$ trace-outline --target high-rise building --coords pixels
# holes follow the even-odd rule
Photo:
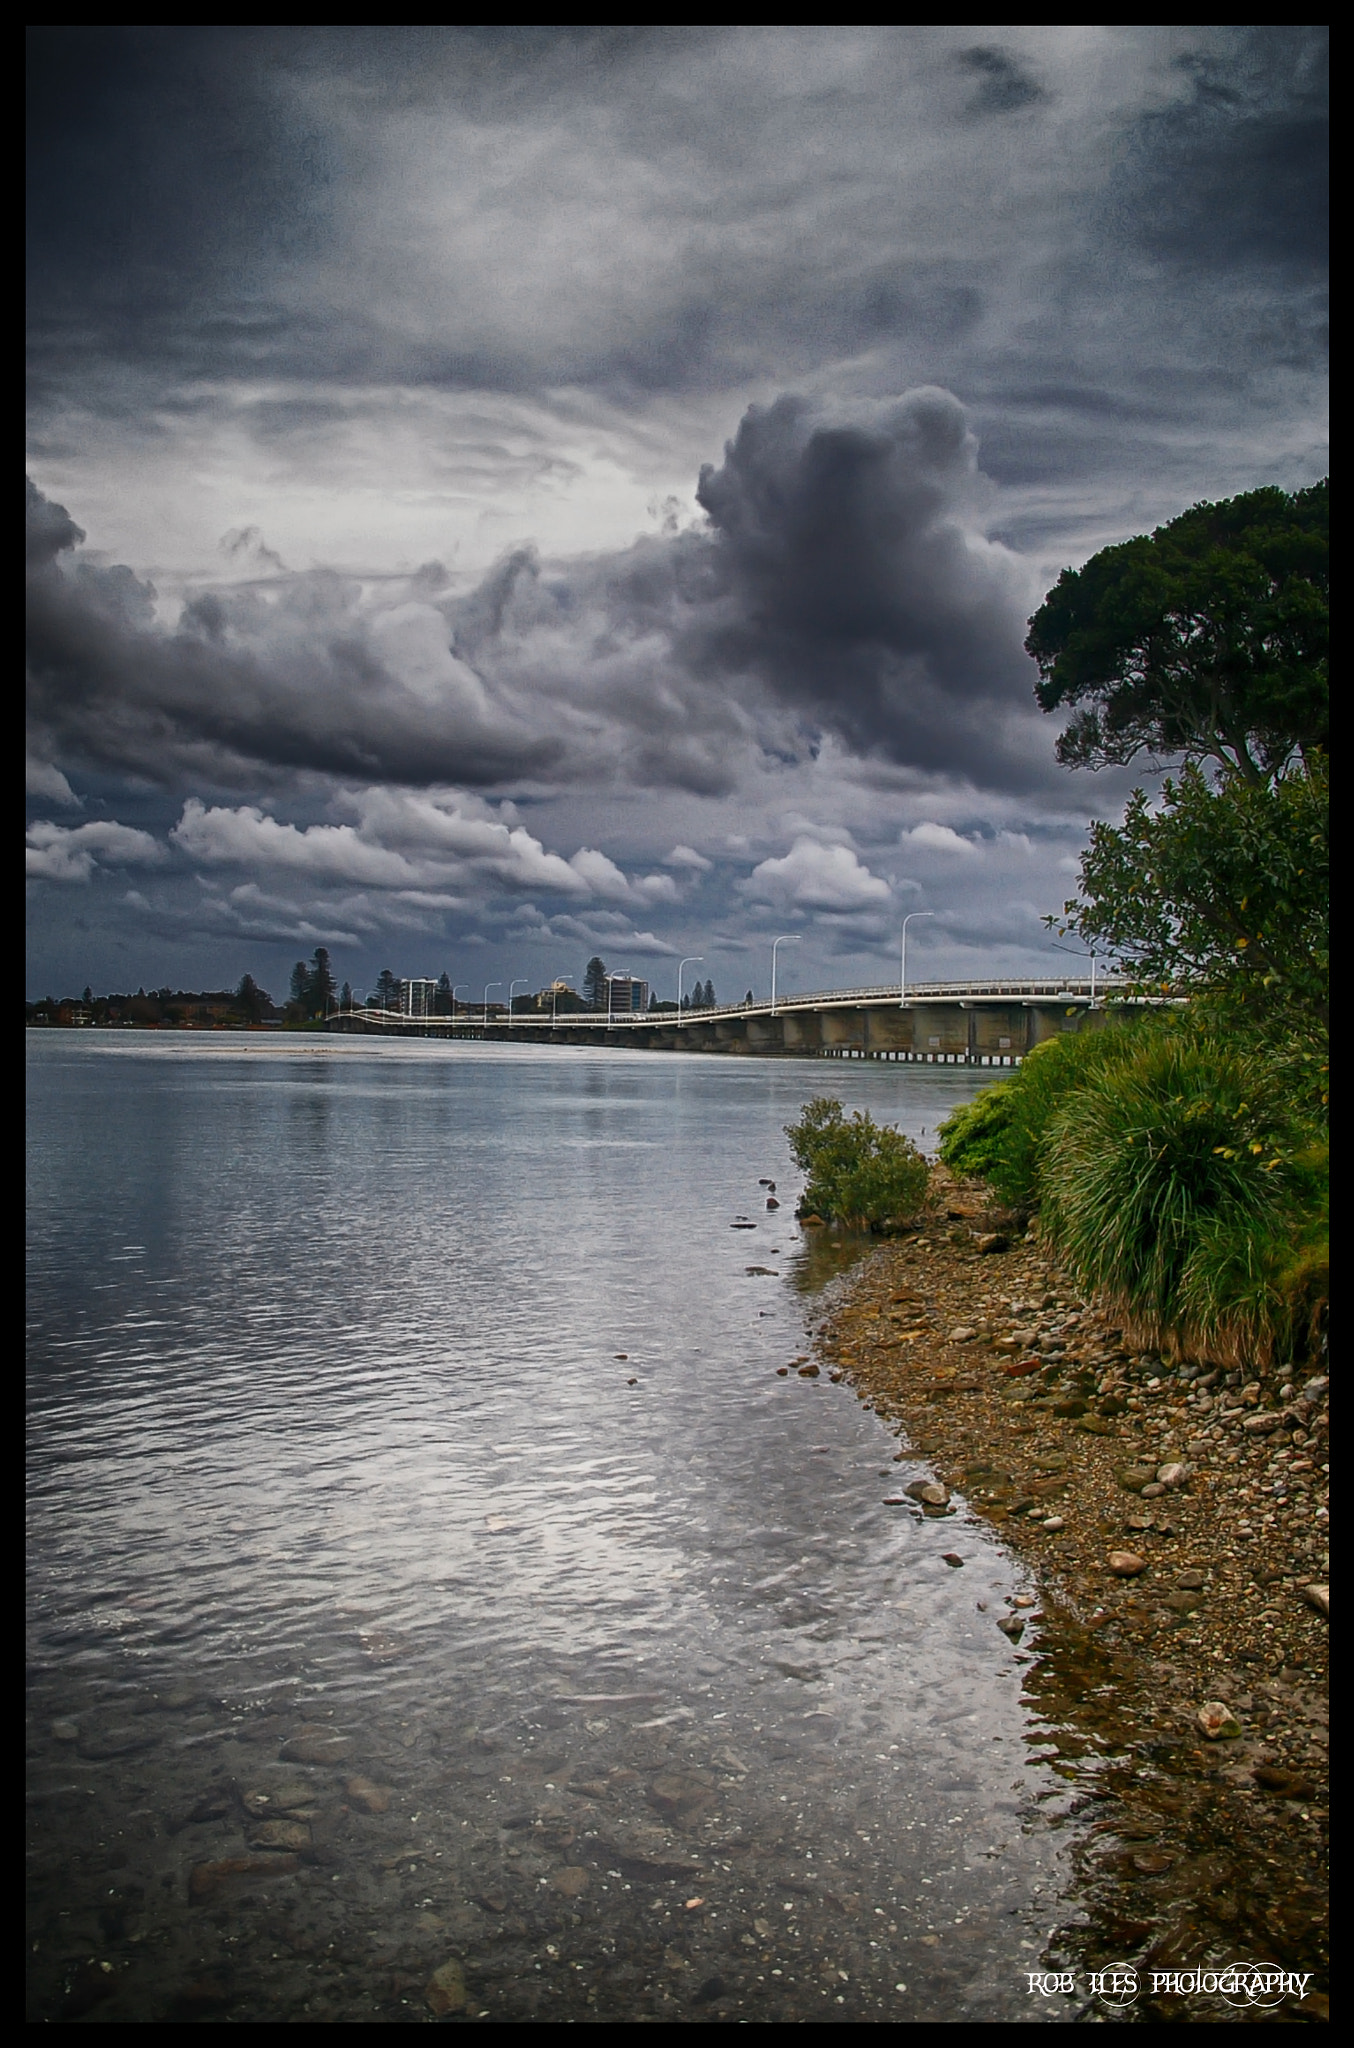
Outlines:
[[[437,980],[429,978],[401,979],[399,985],[400,1011],[405,1017],[426,1018],[436,1014]]]
[[[647,1011],[649,999],[649,985],[646,980],[638,979],[626,973],[612,973],[606,979],[608,1014],[615,1016]]]

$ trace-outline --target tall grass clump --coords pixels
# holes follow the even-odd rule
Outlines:
[[[1286,1199],[1281,1215],[1256,1222],[1221,1214],[1202,1226],[1181,1278],[1179,1308],[1181,1345],[1233,1365],[1308,1355],[1317,1351],[1324,1333],[1330,1288],[1327,1143],[1306,1147],[1285,1163],[1283,1176]]]
[[[1050,1122],[1041,1170],[1043,1230],[1086,1288],[1097,1290],[1145,1342],[1269,1357],[1297,1340],[1296,1323],[1319,1287],[1319,1193],[1321,1174],[1262,1069],[1227,1043],[1181,1032],[1140,1041],[1131,1058],[1109,1061],[1070,1095]]]
[[[1111,1024],[1099,1029],[1059,1035],[1034,1048],[1011,1079],[997,1083],[951,1113],[939,1127],[940,1158],[955,1174],[985,1178],[1001,1198],[1019,1208],[1033,1207],[1040,1200],[1042,1163],[1053,1124],[1070,1095],[1103,1071],[1131,1056],[1141,1043],[1142,1024]]]
[[[925,1158],[908,1138],[891,1127],[877,1125],[868,1113],[856,1112],[848,1119],[839,1100],[820,1096],[805,1105],[799,1122],[784,1128],[793,1158],[808,1177],[800,1205],[800,1214],[814,1214],[858,1229],[910,1221],[924,1204],[930,1172]]]

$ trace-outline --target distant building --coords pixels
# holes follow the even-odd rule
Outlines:
[[[606,1006],[609,1015],[629,1014],[647,1011],[649,1000],[649,985],[646,980],[638,979],[622,972],[606,976],[607,1001]]]
[[[428,1018],[436,1014],[437,980],[429,978],[401,979],[399,986],[399,1001],[401,1015],[413,1018]]]

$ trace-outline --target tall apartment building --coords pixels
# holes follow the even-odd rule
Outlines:
[[[437,981],[429,978],[401,979],[399,985],[400,1011],[402,1015],[415,1018],[432,1017],[436,1012]]]
[[[607,995],[605,1007],[611,1015],[632,1014],[647,1011],[649,999],[649,985],[646,980],[639,979],[623,973],[608,974],[606,981]]]

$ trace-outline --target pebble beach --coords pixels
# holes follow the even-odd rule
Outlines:
[[[1038,1605],[1009,1603],[990,1620],[1030,1652],[1029,1685],[1072,1724],[1064,1770],[1098,1806],[1084,1860],[1085,1918],[1064,1930],[1066,1950],[1085,1960],[1130,1954],[1160,1969],[1256,1958],[1312,1974],[1306,1996],[1288,2001],[1288,2018],[1325,2018],[1329,1463],[1328,1382],[1321,1358],[1270,1375],[1140,1350],[1104,1310],[1083,1298],[1038,1235],[988,1207],[990,1196],[935,1169],[925,1226],[881,1243],[844,1281],[817,1330],[814,1369],[846,1381],[901,1437],[900,1461],[924,1457],[933,1476],[897,1494],[900,1511],[955,1518],[954,1569],[961,1569],[965,1518],[992,1522],[1037,1576]],[[1243,2015],[1165,1997],[1144,2018],[1225,2020]]]

